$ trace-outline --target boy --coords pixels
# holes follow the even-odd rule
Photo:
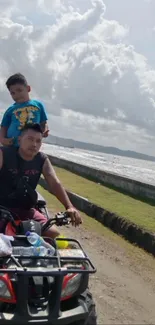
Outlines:
[[[31,124],[39,123],[43,132],[43,137],[47,137],[49,132],[47,124],[47,117],[44,106],[40,101],[35,100],[31,100],[29,94],[31,90],[30,86],[28,84],[26,79],[20,72],[9,77],[7,81],[6,80],[6,85],[14,101],[14,104],[10,106],[4,114],[1,122],[0,137],[0,143],[4,146],[9,146],[14,145],[18,147],[18,138],[22,130],[26,124]]]

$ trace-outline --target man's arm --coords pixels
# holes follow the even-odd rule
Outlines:
[[[70,217],[72,222],[72,225],[78,226],[82,221],[81,217],[79,213],[74,207],[70,201],[68,196],[65,190],[57,176],[53,168],[49,159],[47,158],[43,166],[43,168],[42,172],[48,185],[49,189],[50,192],[56,196],[59,201],[63,204],[67,211],[67,213]]]
[[[3,153],[1,149],[0,150],[0,171],[2,169],[3,163]]]
[[[47,158],[44,163],[42,172],[45,179],[48,185],[49,189],[50,192],[56,196],[58,200],[62,203],[65,208],[65,209],[69,209],[73,207],[72,203],[71,203],[67,194],[65,190],[57,176],[53,168],[49,159]]]

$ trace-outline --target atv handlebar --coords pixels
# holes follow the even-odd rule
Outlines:
[[[60,212],[56,214],[55,217],[48,219],[46,223],[42,226],[42,232],[49,229],[52,225],[61,226],[67,225],[71,222],[71,218],[68,216],[67,212]]]
[[[48,219],[46,223],[42,226],[42,231],[44,231],[51,227],[53,225],[61,226],[68,225],[71,221],[71,219],[67,213],[68,212],[60,212],[56,214],[55,215],[55,216],[51,218]],[[16,213],[12,212],[7,208],[1,205],[0,206],[0,218],[9,222],[9,220],[16,229],[16,227],[15,218],[13,217],[17,217]],[[19,218],[18,219],[19,221]]]

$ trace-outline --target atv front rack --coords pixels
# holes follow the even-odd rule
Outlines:
[[[43,237],[56,246],[56,251],[55,256],[49,257],[45,256],[20,256],[14,255],[2,257],[0,259],[0,274],[3,278],[3,274],[8,273],[13,285],[16,295],[16,303],[9,305],[4,303],[0,304],[0,325],[20,325],[22,320],[23,325],[39,324],[44,325],[66,325],[76,323],[77,321],[82,322],[88,317],[89,311],[87,304],[82,295],[83,295],[88,285],[88,274],[97,272],[95,268],[86,254],[78,241],[69,238],[61,239],[68,241],[68,243],[74,245],[81,250],[83,257],[61,256],[55,242],[51,238]],[[83,290],[74,298],[74,306],[71,302],[70,308],[68,308],[62,300],[62,294],[64,279],[72,277],[71,273],[73,274],[84,273],[79,276],[81,283],[81,289],[76,290]],[[40,288],[40,283],[43,292],[41,298],[36,296],[35,297],[35,305],[31,303],[33,298],[30,283],[33,280],[36,284],[32,289]],[[13,242],[15,247],[21,238],[21,241],[25,240],[25,244],[28,244],[26,236],[16,236],[17,240]],[[68,249],[66,248],[66,253]]]
[[[84,273],[91,274],[96,272],[96,269],[83,249],[81,245],[78,240],[67,238],[57,238],[57,241],[68,241],[69,245],[71,244],[77,247],[73,249],[73,251],[79,249],[82,253],[83,256],[60,256],[61,250],[60,248],[59,250],[55,244],[56,252],[54,256],[25,256],[15,255],[0,257],[0,264],[3,264],[3,268],[0,267],[0,273],[14,273],[18,275],[37,276],[51,276],[62,275],[64,276],[70,273]],[[22,266],[21,261],[27,260],[37,262],[38,260],[37,266],[30,267],[28,266]],[[44,261],[49,261],[48,266],[39,265],[39,262]],[[27,240],[25,236],[15,236],[14,238],[19,240],[23,239]],[[53,244],[53,240],[47,236],[43,238],[47,240]],[[11,263],[11,267],[7,268],[6,266],[4,269],[4,265],[7,265]],[[68,252],[68,247],[64,251]],[[81,265],[86,266],[81,268]]]

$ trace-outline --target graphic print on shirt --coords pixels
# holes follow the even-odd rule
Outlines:
[[[20,107],[22,108],[15,109],[13,113],[16,118],[17,119],[19,123],[18,130],[20,130],[26,125],[24,124],[31,123],[29,124],[33,123],[33,119],[35,118],[35,112],[39,110],[39,108],[35,106],[28,106],[26,107]]]
[[[38,174],[39,174],[39,170],[35,169],[28,169],[23,172],[23,177],[24,175],[27,176],[34,176]],[[15,169],[11,168],[7,171],[11,172],[12,175],[17,175],[18,174],[18,170],[16,167]]]

